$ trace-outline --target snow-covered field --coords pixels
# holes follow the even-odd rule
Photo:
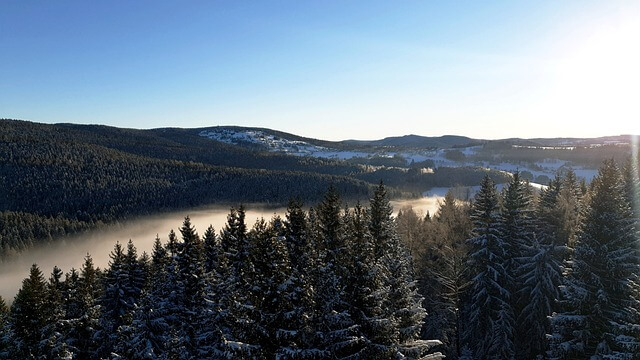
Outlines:
[[[544,159],[537,162],[533,165],[517,164],[507,162],[491,163],[484,161],[456,161],[449,159],[445,156],[450,149],[402,151],[404,152],[384,151],[371,152],[340,150],[314,145],[304,141],[291,140],[280,137],[258,130],[246,130],[240,131],[222,128],[201,131],[198,135],[225,143],[235,145],[250,144],[261,147],[272,152],[278,152],[298,156],[309,156],[321,158],[329,158],[345,160],[355,158],[388,157],[399,156],[403,157],[408,165],[414,162],[421,162],[432,159],[436,167],[480,166],[485,168],[508,172],[525,171],[530,172],[535,180],[539,176],[546,176],[552,179],[558,171],[571,167],[565,161],[554,159]],[[576,168],[572,168],[578,177],[590,181],[597,173],[597,169]],[[483,146],[472,146],[464,148],[457,149],[467,157],[473,156]]]

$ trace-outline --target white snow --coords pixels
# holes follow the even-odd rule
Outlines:
[[[272,152],[278,152],[298,156],[308,156],[321,158],[347,160],[354,158],[390,157],[397,156],[403,157],[408,165],[414,162],[422,162],[431,159],[436,167],[480,166],[489,169],[504,171],[512,173],[517,170],[530,172],[534,178],[544,175],[552,179],[557,172],[564,169],[572,168],[578,177],[589,181],[598,174],[596,169],[580,168],[573,167],[566,161],[555,159],[543,159],[532,164],[522,163],[477,161],[472,158],[482,147],[482,145],[456,149],[462,152],[468,158],[463,161],[453,161],[445,157],[445,153],[453,149],[417,150],[399,152],[391,151],[360,151],[340,150],[312,144],[304,141],[292,140],[276,136],[260,130],[236,130],[224,128],[202,130],[198,135],[229,144],[236,145],[248,143],[260,146]]]

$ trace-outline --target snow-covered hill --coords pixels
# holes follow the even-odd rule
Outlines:
[[[565,161],[554,159],[543,159],[531,164],[519,164],[502,161],[498,162],[476,161],[473,156],[482,149],[482,145],[477,145],[456,149],[463,154],[465,158],[455,160],[447,156],[447,152],[453,150],[444,148],[434,149],[421,149],[389,146],[385,147],[365,147],[354,145],[350,150],[347,142],[337,143],[340,149],[323,146],[304,141],[294,135],[289,138],[272,133],[267,129],[263,130],[250,128],[219,127],[201,130],[198,135],[228,144],[255,148],[298,156],[307,156],[345,160],[356,158],[370,159],[375,158],[403,158],[405,166],[409,166],[413,163],[431,161],[435,167],[477,166],[509,172],[513,172],[517,170],[530,173],[533,181],[542,177],[552,178],[560,170],[572,168],[579,177],[589,180],[596,175],[597,170],[588,168],[572,167]],[[332,143],[317,141],[321,143]]]

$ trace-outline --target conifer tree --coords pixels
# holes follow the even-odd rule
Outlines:
[[[152,249],[151,255],[151,259],[150,272],[153,278],[157,273],[161,272],[165,270],[166,263],[168,262],[168,253],[166,249],[163,245],[158,235],[156,235]]]
[[[517,274],[518,266],[517,259],[523,256],[525,248],[532,244],[533,228],[533,222],[531,217],[530,204],[530,194],[528,190],[529,185],[520,178],[519,172],[515,172],[505,191],[500,215],[501,219],[501,235],[505,248],[506,270],[512,280],[517,278]],[[519,287],[514,284],[510,284],[510,290]]]
[[[395,230],[395,223],[392,217],[392,209],[384,185],[380,182],[370,203],[370,215],[369,228],[375,247],[374,254],[383,256],[375,259],[381,262],[384,275],[385,287],[389,290],[386,303],[387,312],[386,317],[395,320],[391,323],[396,325],[390,332],[397,335],[396,351],[398,356],[409,358],[418,359],[428,356],[430,358],[439,358],[441,353],[428,354],[432,347],[440,345],[441,341],[433,340],[423,340],[419,337],[426,313],[422,305],[423,298],[419,295],[414,277],[411,257],[407,249],[401,242]]]
[[[124,268],[128,275],[129,282],[128,287],[130,294],[131,301],[132,307],[139,303],[142,292],[146,286],[148,273],[146,269],[148,260],[148,257],[145,252],[142,257],[138,258],[137,255],[137,251],[131,239],[127,244],[127,250],[124,261]]]
[[[153,296],[150,292],[145,292],[142,296],[140,305],[135,307],[131,324],[123,326],[119,332],[119,341],[115,348],[117,354],[126,358],[139,360],[146,359],[154,359],[163,358],[167,355],[169,342],[168,335],[170,331],[169,325],[166,319],[166,313],[164,308],[157,303],[163,300]]]
[[[522,306],[517,319],[519,340],[518,345],[518,354],[523,358],[536,358],[536,356],[544,356],[547,346],[547,335],[550,331],[550,323],[549,318],[553,311],[555,302],[559,296],[558,286],[561,284],[563,267],[557,258],[561,258],[557,254],[566,250],[552,244],[540,244],[536,238],[531,246],[527,248],[524,254],[519,260],[521,262],[518,282],[520,289],[517,294]]]
[[[574,256],[569,273],[561,289],[561,301],[562,311],[553,315],[552,356],[559,358],[631,358],[640,352],[640,343],[630,330],[638,327],[638,300],[633,296],[636,290],[635,275],[638,271],[638,260],[637,256],[638,240],[635,236],[628,204],[624,199],[621,176],[617,166],[613,160],[607,160],[601,168],[598,175],[592,182],[592,193],[585,211],[582,228],[578,234]]]
[[[359,354],[361,358],[392,359],[396,356],[396,345],[400,339],[394,317],[389,317],[389,312],[385,310],[386,302],[389,294],[389,290],[386,285],[381,259],[376,259],[374,243],[369,230],[370,221],[367,213],[358,202],[350,218],[352,232],[349,251],[353,259],[349,270],[349,277],[346,290],[350,305],[350,311],[354,320],[359,327],[365,342],[365,347]]]
[[[465,271],[468,251],[466,240],[470,237],[472,226],[469,218],[467,206],[456,202],[453,194],[450,190],[445,197],[432,221],[424,222],[419,225],[424,229],[426,224],[436,239],[435,243],[420,258],[418,262],[422,294],[426,298],[424,302],[428,314],[426,318],[423,332],[427,338],[434,338],[442,341],[445,355],[454,358],[460,354],[463,312],[465,289],[468,283],[467,275]]]
[[[15,347],[16,343],[16,339],[15,339],[10,321],[10,311],[3,298],[0,296],[0,359],[10,359],[19,358],[18,349]]]
[[[469,318],[465,336],[468,346],[472,348],[477,359],[482,359],[494,358],[499,359],[509,359],[514,357],[514,314],[511,305],[511,294],[508,288],[511,280],[506,268],[507,247],[502,237],[499,213],[499,201],[495,186],[492,180],[487,176],[482,181],[481,188],[474,200],[472,218],[474,224],[473,237],[469,239],[470,251],[468,263],[471,282],[470,287],[471,301],[469,305]]]
[[[303,273],[312,266],[311,259],[314,256],[310,253],[315,250],[310,245],[311,240],[307,230],[309,228],[304,210],[302,208],[302,202],[296,199],[289,200],[286,216],[284,224],[285,228],[285,234],[287,241],[287,248],[290,255],[292,266]]]
[[[38,357],[44,355],[39,352],[39,344],[43,337],[42,330],[47,324],[48,318],[47,299],[47,287],[42,273],[36,264],[33,264],[30,270],[29,277],[24,280],[21,288],[18,292],[15,298],[11,308],[13,331],[18,344],[19,351],[26,357]]]
[[[203,242],[204,272],[217,272],[219,265],[221,253],[221,248],[216,234],[214,228],[210,225],[206,230],[203,236]]]
[[[535,229],[532,209],[530,205],[531,201],[531,195],[529,184],[520,178],[519,172],[515,172],[504,192],[500,216],[501,226],[501,236],[505,246],[504,263],[508,281],[503,285],[510,292],[510,304],[515,317],[525,315],[522,310],[525,306],[531,306],[531,296],[538,296],[538,294],[531,294],[523,290],[525,273],[530,276],[530,263],[525,269],[525,263],[533,260],[528,258],[538,251],[534,248],[535,236]],[[513,333],[517,357],[524,357],[521,353],[530,343],[530,338],[521,335],[531,330],[531,325],[524,322],[518,322],[517,333]],[[544,330],[540,335],[544,336]],[[542,318],[536,320],[546,320]],[[516,294],[517,290],[521,293]]]
[[[317,337],[318,346],[321,350],[338,358],[346,357],[356,354],[362,349],[363,341],[357,324],[355,324],[349,310],[349,305],[346,300],[345,283],[347,268],[346,259],[348,255],[345,240],[343,217],[341,215],[341,200],[336,188],[331,186],[314,215],[314,225],[318,227],[312,231],[317,235],[317,242],[321,251],[319,258],[317,273],[314,277],[316,290],[314,299],[317,314],[314,320],[314,326],[318,330]]]
[[[254,266],[251,256],[251,245],[247,233],[244,207],[237,209],[232,208],[227,218],[227,223],[222,231],[220,239],[223,257],[221,263],[221,274],[223,281],[219,284],[218,291],[221,295],[220,304],[219,324],[224,341],[223,350],[229,357],[250,357],[257,356],[260,351],[259,347],[251,336],[254,330],[255,319],[253,294],[251,290],[252,281],[255,277]]]
[[[99,329],[99,307],[98,300],[100,295],[99,276],[99,271],[94,267],[92,257],[87,254],[82,268],[79,274],[74,268],[65,276],[65,289],[64,294],[65,304],[64,309],[65,315],[62,325],[63,338],[69,349],[77,359],[92,359],[96,357],[95,352],[97,348],[95,334]]]
[[[98,354],[105,357],[113,351],[118,341],[119,328],[130,324],[136,304],[139,299],[144,283],[144,274],[137,261],[136,250],[131,240],[128,244],[126,253],[118,241],[110,255],[110,263],[104,279],[104,286],[105,290],[100,302],[102,311],[100,319],[101,330],[96,334],[100,342]]]
[[[55,265],[47,284],[46,311],[46,325],[42,328],[43,339],[40,343],[41,353],[46,354],[46,358],[63,358],[69,355],[70,353],[61,333],[61,321],[64,317],[63,299],[64,285],[62,280],[63,272]]]

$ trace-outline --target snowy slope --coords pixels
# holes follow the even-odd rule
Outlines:
[[[417,149],[398,151],[393,151],[393,147],[382,149],[378,148],[367,151],[359,150],[337,149],[313,144],[306,141],[290,139],[257,129],[229,128],[221,127],[202,130],[198,135],[214,140],[233,145],[248,145],[261,148],[272,152],[276,152],[299,156],[307,156],[345,160],[355,158],[387,157],[400,156],[405,159],[407,166],[414,162],[418,163],[428,160],[433,161],[436,167],[478,166],[490,169],[512,172],[517,170],[530,172],[535,179],[539,176],[546,176],[552,179],[558,171],[570,167],[565,161],[554,159],[543,159],[532,165],[527,165],[504,162],[469,161],[483,146],[471,146],[457,149],[466,156],[468,160],[455,161],[447,158],[446,153],[449,149]],[[573,168],[577,176],[590,181],[597,173],[596,169]]]

